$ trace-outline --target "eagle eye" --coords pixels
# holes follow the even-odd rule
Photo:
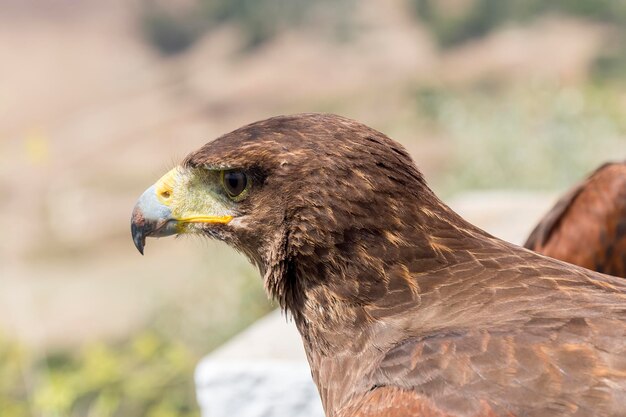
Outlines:
[[[223,171],[222,180],[223,186],[227,193],[231,198],[235,198],[241,195],[246,189],[248,184],[248,180],[247,176],[243,171],[235,170],[229,171]]]

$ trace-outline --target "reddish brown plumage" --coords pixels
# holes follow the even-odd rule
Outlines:
[[[188,156],[183,165],[191,169],[241,169],[249,172],[253,183],[246,198],[233,204],[234,219],[230,224],[208,225],[203,232],[224,241],[246,254],[260,269],[267,291],[293,316],[300,333],[327,416],[340,417],[468,417],[623,416],[626,402],[626,282],[564,263],[499,240],[463,220],[434,195],[404,149],[383,134],[351,120],[331,115],[308,114],[279,117],[251,124],[215,140]]]
[[[525,247],[554,258],[614,276],[626,277],[626,163],[609,163],[600,167],[588,178],[576,186],[560,199],[535,228],[525,243]]]
[[[369,392],[350,405],[338,412],[337,417],[405,417],[409,416],[430,417],[453,417],[456,416],[441,409],[426,397],[412,390],[408,390],[395,387],[380,387]],[[492,410],[487,401],[481,401],[477,401],[478,406],[475,413],[471,414],[474,417],[514,417],[514,415],[508,412],[498,415]]]

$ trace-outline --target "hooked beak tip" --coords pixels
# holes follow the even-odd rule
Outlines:
[[[134,244],[137,249],[142,256],[144,253],[145,241],[146,237],[145,228],[145,220],[141,212],[136,209],[133,213],[131,221],[131,233]]]

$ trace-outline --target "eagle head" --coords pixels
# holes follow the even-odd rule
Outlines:
[[[142,254],[146,238],[180,234],[198,234],[222,240],[247,256],[261,270],[268,291],[284,305],[288,302],[290,281],[297,280],[296,275],[321,277],[340,273],[363,257],[386,256],[387,245],[376,242],[395,243],[403,239],[402,232],[408,227],[415,228],[416,200],[423,207],[436,199],[425,185],[423,178],[402,146],[380,133],[352,120],[329,114],[303,114],[277,117],[254,123],[222,136],[188,155],[180,165],[171,170],[143,193],[133,211],[131,223],[132,237],[137,248]]]

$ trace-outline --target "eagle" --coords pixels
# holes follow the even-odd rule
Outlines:
[[[142,253],[146,238],[180,234],[196,234],[218,239],[246,255],[259,270],[267,292],[291,316],[300,334],[327,417],[467,417],[624,416],[626,411],[626,281],[556,260],[495,238],[461,218],[432,192],[406,150],[387,136],[356,121],[330,114],[299,114],[272,118],[247,125],[224,135],[194,151],[141,195],[131,215],[131,232],[135,245]]]
[[[524,246],[530,249],[549,256],[593,270],[615,276],[626,277],[626,162],[615,162],[602,165],[586,179],[569,190],[542,219],[529,236]]]

